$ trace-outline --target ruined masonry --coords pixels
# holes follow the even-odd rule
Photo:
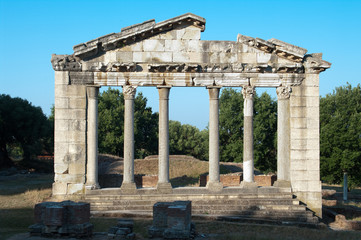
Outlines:
[[[239,198],[252,193],[255,198],[277,197],[282,193],[287,193],[290,198],[294,195],[318,215],[322,216],[319,145],[319,73],[329,68],[331,64],[323,60],[321,53],[308,54],[306,49],[289,44],[276,39],[265,40],[238,34],[236,41],[201,41],[201,34],[205,29],[205,19],[190,13],[158,23],[153,20],[123,28],[120,33],[112,33],[73,47],[74,53],[70,55],[53,55],[51,60],[55,73],[55,180],[53,186],[53,197],[69,199],[76,197],[86,198],[95,195],[135,196],[151,194],[161,196],[188,196],[186,200],[197,194],[204,196],[216,195],[226,197],[231,193]],[[204,87],[209,93],[210,114],[209,119],[209,180],[206,187],[192,189],[173,189],[169,180],[169,140],[168,119],[169,99],[172,87]],[[99,189],[97,164],[98,156],[98,139],[97,127],[98,121],[97,98],[101,86],[122,86],[125,100],[124,165],[123,183],[119,190]],[[134,98],[138,87],[156,87],[159,92],[159,170],[157,187],[148,189],[137,189],[134,180]],[[244,113],[234,112],[244,115],[244,165],[243,180],[239,187],[224,187],[220,181],[219,164],[219,92],[222,87],[241,87],[244,98]],[[273,187],[258,187],[254,180],[253,135],[253,97],[257,89],[262,87],[274,88],[278,97],[278,140],[277,172],[278,178]]]
[[[64,201],[62,202],[45,202],[36,204],[34,208],[35,224],[29,227],[31,236],[54,237],[54,238],[63,237],[69,237],[84,238],[92,236],[94,226],[90,222],[90,207],[89,203],[76,202],[68,201]]]

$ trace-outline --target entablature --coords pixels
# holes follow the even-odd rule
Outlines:
[[[305,77],[305,74],[299,74],[285,73],[281,74],[269,73],[236,73],[232,72],[226,73],[204,73],[190,72],[178,73],[142,72],[69,72],[69,83],[76,85],[114,86],[124,86],[128,85],[135,86],[152,86],[156,87],[160,86],[179,87],[208,87],[212,86],[225,87],[241,87],[250,85],[256,87],[266,87],[293,86],[300,85]]]

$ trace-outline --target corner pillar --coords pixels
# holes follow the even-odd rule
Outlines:
[[[254,87],[250,86],[245,86],[242,90],[244,101],[244,128],[243,151],[243,180],[241,183],[241,187],[246,188],[257,188],[257,184],[254,180],[254,159],[253,136],[253,102],[255,91]]]
[[[278,98],[277,116],[277,180],[274,184],[275,187],[291,188],[290,177],[290,94],[293,90],[289,87],[281,86],[276,89],[277,94]]]
[[[171,87],[165,86],[160,86],[156,88],[158,88],[159,98],[159,152],[159,160],[158,167],[159,171],[158,176],[157,190],[162,193],[172,193],[172,187],[169,178],[169,93]]]
[[[87,87],[87,106],[88,104],[87,111],[87,164],[86,185],[86,189],[96,189],[100,188],[98,181],[98,99],[99,87],[95,86]]]
[[[223,185],[220,181],[220,169],[219,164],[220,160],[219,151],[219,97],[220,87],[208,87],[209,97],[209,104],[210,108],[209,109],[209,180],[207,184],[208,189],[213,192],[218,192],[223,189]]]
[[[132,86],[123,86],[123,93],[125,105],[124,116],[124,159],[123,180],[122,184],[121,189],[123,193],[134,193],[136,189],[136,185],[134,179],[134,99],[136,92],[136,87]]]

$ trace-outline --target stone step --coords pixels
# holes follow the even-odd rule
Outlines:
[[[265,217],[274,216],[283,216],[292,217],[296,216],[301,217],[313,217],[313,213],[302,210],[294,209],[290,209],[286,212],[287,211],[280,211],[273,209],[260,209],[240,208],[234,207],[236,208],[208,208],[192,209],[192,214],[209,214],[222,216],[223,215],[228,215],[232,216],[237,215],[245,215],[254,217],[259,216]],[[147,212],[152,213],[152,208],[149,208],[149,206],[139,206],[129,209],[130,208],[103,207],[91,208],[91,211],[105,211],[103,212],[110,211],[131,211],[138,212],[136,211]]]
[[[251,211],[231,211],[226,213],[222,212],[223,214],[215,212],[206,213],[194,211],[192,211],[192,219],[212,219],[217,220],[238,221],[245,220],[252,221],[250,220],[259,221],[265,221],[270,220],[274,221],[311,223],[315,224],[319,222],[317,217],[312,216],[312,214],[297,211],[295,212],[291,212],[286,214],[276,213],[269,211],[257,211],[259,212]],[[91,211],[92,216],[103,217],[120,217],[131,218],[135,217],[152,218],[152,211],[132,210],[133,211],[121,210],[110,210],[108,211]]]
[[[274,206],[270,205],[257,205],[253,206],[241,205],[203,205],[199,205],[195,206],[192,206],[192,211],[235,211],[251,210],[254,211],[262,210],[277,211],[304,211],[306,210],[305,206],[281,205]],[[139,210],[152,211],[154,205],[104,205],[100,204],[98,205],[92,204],[91,207],[92,210],[100,211],[119,210]]]
[[[292,221],[288,221],[284,219],[280,220],[265,219],[251,218],[243,216],[228,216],[224,217],[217,217],[217,220],[244,223],[268,224],[277,225],[284,225],[301,227],[314,228],[320,229],[321,228],[327,228],[327,226],[323,224],[320,224],[319,221],[317,217],[310,219],[306,222]]]
[[[218,199],[202,200],[198,199],[196,200],[192,200],[192,206],[203,205],[260,205],[294,205],[298,206],[300,201],[292,199],[228,199],[226,200]],[[127,200],[97,199],[86,199],[87,202],[93,205],[105,205],[103,206],[112,205],[124,205],[128,206],[132,205],[154,205],[159,200]]]
[[[258,194],[250,195],[243,194],[231,195],[207,195],[203,194],[195,195],[185,195],[165,194],[160,195],[89,195],[85,196],[85,200],[98,200],[102,201],[111,200],[147,200],[166,201],[189,200],[205,200],[210,199],[208,200],[219,199],[221,200],[246,199],[293,199],[293,196],[290,194],[278,194],[256,195]]]
[[[227,187],[223,188],[222,192],[215,194],[211,192],[205,187],[180,187],[178,188],[173,188],[172,192],[175,195],[200,195],[204,194],[209,195],[228,195],[232,194],[239,195],[258,195],[259,197],[263,196],[266,197],[270,194],[289,194],[292,196],[291,188],[262,187],[251,189],[236,187]],[[122,195],[121,188],[103,188],[105,189],[86,190],[86,196],[95,195]],[[135,195],[159,195],[156,188],[138,188]],[[172,195],[171,193],[167,195]]]

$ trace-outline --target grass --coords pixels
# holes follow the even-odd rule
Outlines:
[[[197,233],[206,233],[210,239],[239,240],[253,239],[258,240],[279,240],[277,239],[302,240],[308,239],[317,240],[335,239],[346,240],[361,239],[361,232],[339,231],[335,231],[327,229],[313,229],[284,226],[261,225],[223,222],[195,221]]]
[[[7,209],[0,209],[0,240],[4,240],[15,234],[25,232],[27,232],[30,225],[34,224],[33,210],[32,206],[27,208],[23,208],[15,209],[17,208]]]
[[[172,186],[176,187],[185,186],[198,186],[199,180],[200,175],[204,174],[208,174],[209,169],[209,165],[207,161],[203,161],[195,159],[180,159],[175,156],[171,155],[169,163],[170,163],[169,169],[170,179]],[[134,164],[134,173],[142,175],[158,175],[158,158],[154,159],[135,159]],[[101,154],[102,163],[99,168],[100,168],[102,173],[106,172],[109,173],[123,173],[123,163],[121,158],[114,156]],[[226,174],[234,171],[231,170],[237,169],[238,171],[242,171],[240,164],[232,164],[232,166],[228,165],[231,163],[223,164],[221,162],[220,169],[220,174]]]
[[[33,210],[34,205],[43,201],[43,200],[51,196],[51,187],[53,180],[53,174],[23,174],[21,175],[17,175],[5,177],[0,177],[0,240],[4,240],[15,234],[28,231],[28,227],[34,223]]]

